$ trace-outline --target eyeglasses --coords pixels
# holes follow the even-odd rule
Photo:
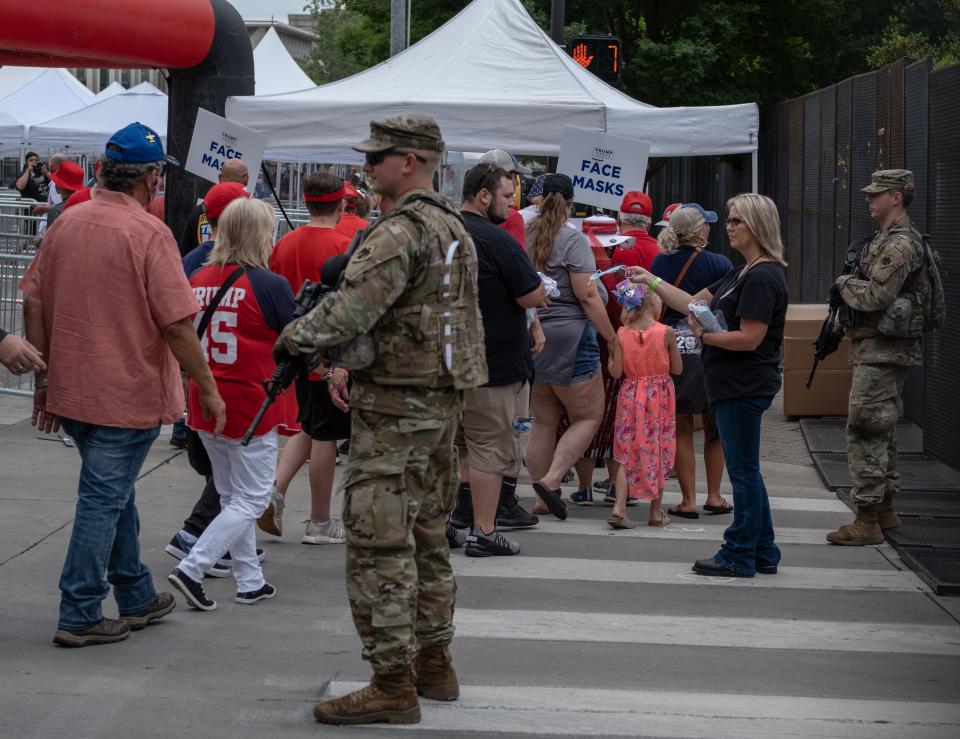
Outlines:
[[[725,228],[735,228],[746,222],[742,219],[738,218],[727,218],[725,221]]]
[[[426,164],[428,160],[413,152],[396,149],[389,149],[378,152],[367,152],[365,155],[365,160],[368,165],[372,167],[380,165],[387,156],[401,156],[412,155],[421,163]]]
[[[158,179],[164,177],[167,167],[167,162],[158,162],[150,168],[153,171],[157,172]]]

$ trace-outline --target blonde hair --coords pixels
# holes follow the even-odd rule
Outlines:
[[[644,313],[653,308],[659,318],[658,304],[662,309],[662,301],[659,296],[647,286],[643,286],[644,292],[643,299],[640,305],[631,309],[622,309],[620,317],[620,321],[622,325],[626,325],[642,317]]]
[[[568,219],[570,203],[559,193],[553,192],[545,197],[539,208],[539,213],[531,222],[528,227],[533,237],[532,246],[528,249],[532,261],[537,270],[544,272],[554,245],[554,241],[560,229]]]
[[[657,240],[661,252],[668,255],[676,253],[679,247],[687,245],[697,248],[702,247],[700,230],[706,222],[702,214],[695,208],[687,208],[682,206],[672,211],[668,225],[659,234]]]
[[[214,246],[205,264],[222,266],[232,264],[253,268],[267,268],[273,244],[272,240],[275,216],[272,208],[266,203],[260,200],[251,198],[237,198],[228,204],[218,219],[217,230]]]
[[[746,193],[737,195],[727,200],[727,211],[735,207],[740,217],[760,246],[762,252],[768,257],[785,266],[787,263],[783,255],[784,249],[781,238],[779,214],[776,205],[773,200],[766,196],[753,193]]]

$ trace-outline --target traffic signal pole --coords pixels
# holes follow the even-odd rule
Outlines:
[[[563,36],[565,20],[565,0],[552,0],[551,9],[551,37],[557,44],[562,46],[564,42]]]

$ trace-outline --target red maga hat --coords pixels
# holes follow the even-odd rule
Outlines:
[[[651,199],[646,193],[638,191],[629,191],[625,195],[619,208],[620,212],[629,213],[652,217],[653,209],[653,204]]]
[[[246,190],[242,184],[234,182],[219,183],[210,188],[204,198],[204,205],[207,218],[217,220],[229,203],[238,198],[249,198],[250,194]]]
[[[84,185],[84,170],[78,164],[68,161],[61,164],[56,171],[50,174],[50,178],[56,185],[58,189],[66,191],[77,191],[83,189]]]

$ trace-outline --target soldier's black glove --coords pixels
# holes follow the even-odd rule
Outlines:
[[[284,341],[284,337],[281,335],[276,342],[273,349],[273,360],[279,365],[281,362],[293,360],[296,356],[290,352]]]
[[[839,283],[835,283],[830,287],[829,298],[829,303],[831,308],[836,308],[843,305],[844,301],[841,293],[841,289]]]
[[[838,350],[842,337],[839,333],[834,332],[824,339],[823,344],[823,352],[824,356],[829,356]]]

